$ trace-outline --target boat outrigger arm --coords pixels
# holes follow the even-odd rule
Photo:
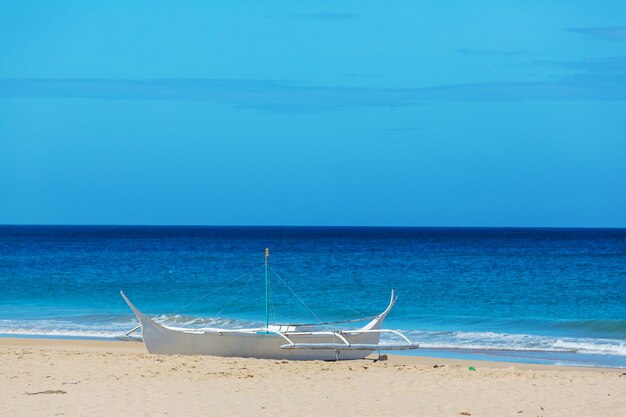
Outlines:
[[[227,356],[300,360],[320,360],[361,359],[376,351],[417,349],[418,345],[413,343],[401,333],[395,330],[382,329],[382,323],[398,299],[392,289],[390,303],[386,309],[361,328],[350,330],[334,330],[327,328],[328,323],[271,325],[267,324],[263,328],[233,329],[203,328],[197,329],[181,328],[162,325],[149,318],[136,308],[122,291],[122,296],[140,322],[144,343],[149,353]],[[395,344],[379,343],[382,333],[394,335],[402,341]],[[322,325],[327,330],[319,330]]]

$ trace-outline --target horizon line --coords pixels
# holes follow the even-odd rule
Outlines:
[[[125,224],[103,223],[99,224],[95,223],[78,223],[74,224],[64,223],[0,223],[0,227],[134,227],[138,228],[145,227],[169,227],[174,228],[179,227],[194,228],[327,228],[364,229],[368,228],[373,229],[555,229],[570,230],[574,229],[593,230],[626,230],[626,227],[612,226],[456,226],[452,225],[442,226],[426,226],[378,225],[257,225],[245,224],[215,225],[205,224]]]

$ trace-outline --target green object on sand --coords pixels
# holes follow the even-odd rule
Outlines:
[[[469,371],[476,371],[476,369],[472,366],[470,366],[469,369]]]

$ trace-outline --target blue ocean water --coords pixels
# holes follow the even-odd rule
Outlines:
[[[225,326],[244,327],[261,324],[265,319],[264,247],[270,247],[271,322],[316,322],[318,318],[329,321],[375,315],[385,308],[392,287],[400,297],[385,326],[400,329],[425,348],[414,353],[438,356],[457,355],[519,361],[605,366],[626,366],[626,229],[408,228],[270,227],[138,227],[116,226],[0,226],[0,334],[61,336],[118,337],[137,324],[118,292],[122,289],[139,308],[167,323],[194,326]],[[318,317],[313,316],[279,280],[279,276]]]

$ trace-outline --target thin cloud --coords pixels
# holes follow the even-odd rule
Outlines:
[[[387,127],[389,128],[385,128],[377,129],[380,131],[394,133],[408,133],[425,130],[424,129],[424,127]]]
[[[525,50],[505,50],[483,49],[459,48],[456,52],[466,55],[471,55],[494,56],[515,56],[526,55],[528,52]]]
[[[347,13],[333,13],[323,12],[321,13],[296,13],[285,15],[283,16],[301,20],[324,21],[334,21],[349,20],[353,20],[357,18],[357,14]]]
[[[398,107],[415,105],[438,101],[456,101],[499,102],[529,100],[560,101],[565,100],[604,101],[626,101],[626,75],[622,74],[606,77],[582,73],[556,80],[529,82],[476,83],[417,88],[381,88],[308,86],[270,80],[177,79],[135,80],[96,79],[0,79],[0,97],[78,98],[112,100],[136,99],[143,100],[201,101],[274,112],[311,112],[363,107]]]
[[[282,20],[289,19],[302,21],[317,22],[349,21],[359,18],[357,14],[349,13],[318,12],[312,12],[310,13],[286,13],[281,14],[275,13],[256,13],[234,14],[233,16],[244,18],[259,19],[270,19],[274,20],[277,19]]]
[[[382,76],[382,74],[380,73],[344,73],[340,75],[347,78],[377,78]]]
[[[594,28],[574,28],[566,29],[566,31],[587,35],[602,39],[609,40],[614,40],[621,41],[626,40],[626,27],[596,27]]]
[[[565,69],[581,73],[592,74],[603,74],[609,76],[611,75],[622,74],[626,75],[626,57],[607,57],[603,58],[576,60],[563,60],[559,61],[551,60],[543,60],[535,61],[534,65],[554,68]]]

